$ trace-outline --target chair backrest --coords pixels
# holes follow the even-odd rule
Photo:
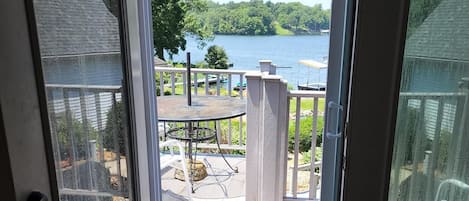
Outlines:
[[[435,201],[438,201],[438,199],[440,195],[440,193],[443,187],[446,184],[455,186],[463,190],[469,190],[469,184],[467,184],[459,180],[455,179],[447,179],[440,183],[439,188],[438,186],[437,192],[435,196]]]

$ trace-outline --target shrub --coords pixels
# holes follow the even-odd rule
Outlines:
[[[80,121],[74,118],[72,114],[69,115],[70,123],[67,118],[66,113],[61,113],[56,115],[56,119],[55,123],[57,135],[57,139],[59,143],[59,147],[60,157],[63,159],[71,159],[74,149],[75,151],[75,160],[82,159],[86,158],[88,149],[89,142],[86,140],[96,140],[97,136],[97,132],[94,128],[89,125],[87,127]],[[72,141],[72,136],[73,138],[73,144]]]
[[[126,140],[127,136],[126,119],[125,106],[122,101],[121,101],[114,105],[113,105],[107,114],[106,128],[104,130],[103,141],[103,145],[107,150],[111,150],[122,155],[126,155]],[[115,141],[117,142],[117,146],[115,146]]]
[[[301,162],[303,163],[301,164],[307,164],[311,162],[311,150],[306,151],[308,152],[303,152],[302,155],[303,157]],[[316,147],[315,154],[315,161],[321,161],[322,159],[322,147]]]
[[[300,119],[299,138],[299,151],[302,152],[306,152],[310,150],[311,148],[312,128],[312,124],[313,118],[311,116]],[[293,152],[294,150],[295,128],[295,122],[291,121],[289,126],[288,147],[289,152]],[[321,146],[323,133],[323,117],[318,117],[317,127],[317,131],[316,136],[317,134],[316,146]]]

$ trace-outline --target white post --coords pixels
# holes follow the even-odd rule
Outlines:
[[[267,75],[260,73],[252,73],[246,75],[248,88],[247,105],[247,134],[246,157],[246,201],[282,201],[285,190],[285,183],[287,163],[288,133],[287,125],[288,121],[287,94],[287,84],[282,80],[280,76],[272,75]]]
[[[256,200],[282,201],[285,190],[285,178],[287,146],[287,134],[286,130],[287,112],[287,87],[285,82],[281,80],[281,76],[271,75],[266,75],[262,77],[263,86],[263,94],[261,108],[261,115],[259,143],[259,168],[258,170],[260,186],[260,197]]]
[[[430,158],[432,154],[432,151],[431,150],[427,150],[423,153],[425,153],[424,156],[423,169],[423,173],[426,174],[430,173],[431,171]]]
[[[259,186],[259,172],[258,174],[260,157],[259,152],[259,135],[260,131],[261,109],[262,88],[263,88],[261,80],[261,73],[246,73],[247,86],[248,90],[247,91],[247,111],[246,118],[247,116],[247,121],[246,157],[246,201],[258,201],[260,189]]]
[[[93,161],[97,161],[96,152],[96,140],[89,140],[90,152],[90,159]],[[100,154],[101,156],[101,153]]]
[[[261,72],[266,72],[271,75],[276,75],[276,67],[277,66],[273,65],[271,60],[261,60],[259,61]]]

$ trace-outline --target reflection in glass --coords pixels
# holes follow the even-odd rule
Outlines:
[[[40,50],[45,83],[57,179],[61,201],[114,201],[129,200],[129,175],[128,132],[126,119],[125,98],[123,83],[123,70],[119,29],[118,12],[111,12],[114,8],[118,8],[118,1],[88,0],[34,0],[34,6],[39,37]]]
[[[411,0],[407,35],[403,67],[394,145],[392,168],[390,178],[389,201],[438,201],[442,200],[455,201],[469,201],[469,73],[469,11],[469,1],[453,0]]]

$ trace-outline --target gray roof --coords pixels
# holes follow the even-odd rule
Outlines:
[[[457,0],[442,0],[442,1],[409,38],[406,43],[406,56],[415,57],[420,57],[440,59],[462,61],[469,61],[469,1]]]
[[[171,67],[171,65],[170,65],[163,60],[155,56],[154,59],[154,63],[155,67]]]
[[[108,9],[102,0],[35,0],[35,12],[41,51],[41,56],[55,56],[76,55],[119,52],[120,50],[119,27],[118,20]]]

